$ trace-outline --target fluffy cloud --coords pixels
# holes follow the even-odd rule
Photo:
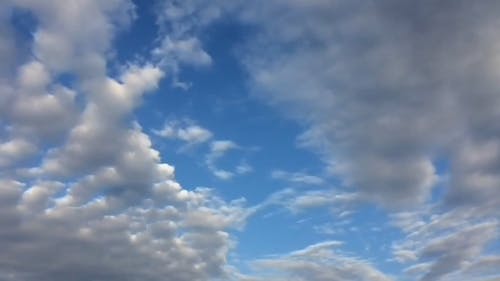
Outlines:
[[[459,163],[463,147],[498,142],[498,127],[494,121],[498,116],[498,96],[495,92],[496,74],[497,40],[494,32],[497,21],[493,11],[496,4],[482,2],[473,4],[449,1],[437,5],[433,2],[385,1],[366,5],[355,1],[317,1],[309,3],[302,1],[268,1],[264,4],[249,3],[229,4],[219,0],[218,11],[228,11],[236,5],[243,5],[236,18],[242,22],[256,27],[259,33],[247,41],[246,47],[240,54],[254,83],[255,90],[263,99],[287,112],[309,128],[300,138],[301,144],[319,150],[334,174],[344,180],[345,185],[358,188],[367,199],[391,207],[398,207],[421,203],[427,200],[438,179],[436,160],[450,159],[453,186],[448,193],[450,202],[485,195],[495,183],[495,177],[486,172],[495,168],[496,157],[480,173]],[[482,193],[467,197],[467,192],[474,189],[462,175],[481,175]],[[183,9],[194,6],[190,11],[200,9],[213,10],[193,1]],[[477,20],[476,14],[481,14],[481,20]],[[452,52],[448,47],[451,43],[454,47]]]
[[[62,4],[58,1],[9,1],[6,18],[17,8],[35,18],[33,41],[23,42],[30,46],[30,54],[20,54],[9,74],[16,79],[0,79],[1,136],[0,147],[0,246],[0,279],[18,281],[45,280],[160,280],[168,276],[169,280],[206,280],[224,276],[228,253],[234,243],[226,230],[235,227],[241,227],[247,215],[243,201],[224,202],[208,189],[185,190],[175,179],[173,167],[163,162],[159,152],[153,148],[149,137],[131,116],[145,94],[155,90],[165,70],[156,65],[128,63],[116,76],[108,75],[109,51],[116,33],[127,26],[134,19],[133,4],[128,1],[69,1]],[[78,82],[70,86],[61,82],[60,75],[70,75]],[[12,53],[8,43],[0,49],[1,57],[8,57]],[[0,18],[4,23],[4,5],[1,6]],[[1,42],[10,33],[2,33]],[[171,60],[182,60],[174,55]]]

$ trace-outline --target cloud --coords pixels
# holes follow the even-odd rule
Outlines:
[[[209,65],[212,61],[198,34],[224,15],[253,28],[237,55],[247,70],[253,92],[307,128],[299,138],[300,145],[316,150],[331,172],[357,193],[342,193],[337,189],[297,193],[284,189],[262,204],[280,204],[294,211],[338,205],[343,209],[363,200],[391,208],[418,209],[394,215],[394,220],[405,236],[394,245],[394,258],[407,266],[406,271],[421,280],[496,280],[497,257],[486,254],[487,245],[498,240],[500,143],[498,79],[499,51],[497,3],[477,1],[383,1],[367,4],[361,1],[181,1],[163,1],[158,10],[160,35],[150,63],[129,63],[114,75],[108,74],[113,39],[135,19],[132,1],[72,1],[62,6],[60,1],[11,0],[0,7],[0,119],[0,165],[3,169],[0,175],[0,280],[156,280],[168,277],[173,281],[227,278],[227,255],[234,244],[227,229],[241,227],[249,214],[241,201],[225,202],[206,189],[186,190],[175,179],[174,167],[165,163],[138,122],[133,120],[133,113],[146,93],[153,92],[167,73],[179,87],[189,86],[176,78],[182,65]],[[333,250],[339,243],[328,241],[285,255],[258,260],[254,266],[269,272],[270,280],[392,280],[368,262]],[[213,140],[205,162],[214,175],[225,180],[251,170],[243,161],[233,171],[218,168],[216,161],[238,147],[233,141]],[[28,39],[15,38],[11,17],[13,9],[21,9],[35,19],[33,32]],[[431,198],[439,176],[441,159],[450,164],[445,198]],[[211,139],[202,127],[171,133],[181,140],[207,142]],[[70,86],[59,80],[67,74],[79,82]],[[288,173],[289,178],[311,182],[312,178]],[[432,200],[441,200],[428,210],[418,208]],[[240,276],[249,280],[258,280],[269,276]],[[15,48],[19,40],[28,47],[26,51]]]
[[[286,255],[274,257],[258,260],[253,263],[254,267],[259,270],[260,274],[250,280],[295,280],[299,281],[304,280],[322,281],[349,280],[367,280],[388,281],[393,279],[379,271],[368,262],[363,260],[339,253],[337,249],[342,243],[335,241],[325,241],[309,246],[304,249],[292,252]]]
[[[314,185],[320,185],[324,183],[324,180],[320,177],[300,172],[293,172],[293,173],[280,170],[274,170],[271,174],[271,178],[287,181],[293,184]]]
[[[212,132],[190,121],[178,122],[174,121],[170,121],[165,123],[163,128],[160,130],[153,130],[153,133],[161,137],[169,139],[177,139],[187,143],[187,145],[193,145],[202,143],[206,142],[212,138],[213,136]]]
[[[240,24],[252,27],[252,31],[239,46],[238,57],[247,70],[253,91],[265,102],[274,106],[307,128],[299,138],[300,145],[316,150],[333,175],[342,180],[344,185],[358,189],[365,199],[392,209],[418,205],[428,201],[439,180],[439,163],[450,163],[448,174],[450,179],[445,200],[447,204],[472,204],[496,199],[498,177],[492,172],[497,170],[500,158],[493,144],[499,143],[498,116],[499,96],[496,92],[498,71],[498,37],[494,34],[499,21],[493,11],[497,9],[497,4],[483,2],[447,1],[437,4],[431,1],[398,1],[388,0],[366,5],[360,1],[317,1],[309,3],[302,1],[279,1],[251,2],[221,0],[205,4],[200,1],[185,3],[166,1],[162,16],[165,27],[181,37],[196,37],[206,28],[226,15]],[[474,152],[485,146],[492,150],[487,162],[466,162],[465,153],[486,155]],[[189,20],[194,15],[199,16],[196,20]]]
[[[340,192],[335,189],[323,189],[300,191],[291,188],[287,188],[276,192],[267,197],[264,201],[258,204],[255,208],[259,211],[271,206],[281,206],[293,213],[298,213],[305,212],[312,209],[327,209],[331,211],[333,215],[340,219],[342,219],[353,213],[353,211],[362,201],[358,193]]]
[[[255,32],[238,45],[238,58],[245,65],[254,93],[266,102],[307,128],[298,139],[300,145],[317,151],[329,171],[342,182],[342,188],[356,190],[357,201],[373,202],[390,210],[406,210],[398,224],[406,235],[394,254],[399,261],[408,265],[409,280],[495,280],[496,276],[481,272],[474,276],[466,274],[468,266],[486,258],[485,247],[493,241],[497,242],[500,152],[498,145],[500,141],[498,79],[499,38],[496,31],[500,23],[495,11],[500,8],[498,3],[461,1],[401,1],[385,0],[367,4],[361,1],[299,1],[215,2],[210,6],[193,1],[188,4],[172,5],[188,14],[208,14],[213,16],[191,24],[181,16],[177,18],[183,31],[193,36],[226,13]],[[334,205],[339,190],[299,194],[286,190],[274,196],[273,202],[281,201],[298,209]],[[438,184],[444,184],[444,196],[434,192]],[[440,181],[441,173],[445,173],[448,181]],[[285,266],[275,262],[274,267]]]
[[[210,150],[205,158],[205,162],[207,167],[212,173],[216,177],[222,180],[228,180],[234,177],[235,173],[234,172],[218,168],[216,165],[217,160],[224,156],[227,153],[232,150],[239,148],[239,146],[234,142],[230,140],[216,140],[211,142],[210,146]]]
[[[396,260],[404,264],[411,264],[407,267],[406,272],[422,281],[443,280],[472,279],[471,275],[466,271],[472,271],[476,268],[477,277],[487,278],[491,273],[487,269],[483,270],[477,265],[488,258],[486,251],[487,245],[498,239],[498,231],[499,227],[498,220],[478,208],[459,208],[444,212],[439,212],[431,208],[413,212],[400,213],[393,216],[395,225],[401,228],[405,234],[405,238],[401,241],[394,243],[393,248]]]
[[[253,171],[253,167],[251,166],[247,163],[243,161],[237,166],[236,167],[236,173],[239,174],[247,174]]]
[[[199,281],[225,277],[228,253],[234,244],[228,230],[242,227],[248,214],[241,199],[227,203],[205,188],[184,189],[175,179],[175,168],[165,162],[133,115],[145,94],[155,91],[166,70],[152,63],[127,62],[113,75],[108,73],[109,64],[114,63],[109,55],[115,34],[128,26],[135,18],[133,4],[128,1],[71,1],[61,5],[60,1],[38,1],[22,0],[8,2],[0,8],[0,21],[10,28],[13,9],[21,9],[34,18],[33,39],[22,43],[29,46],[29,54],[22,54],[8,63],[13,63],[8,75],[0,78],[0,115],[1,119],[0,164],[3,168],[0,179],[0,279],[17,281],[98,280],[159,280],[167,277],[173,281]],[[13,53],[8,44],[0,49],[0,57],[7,57]],[[66,86],[61,80],[62,75],[69,75],[77,82]],[[192,130],[179,134],[191,141]],[[0,41],[13,34],[2,33]],[[4,19],[4,6],[8,6],[7,15]]]
[[[16,162],[25,158],[36,152],[36,147],[31,143],[26,140],[22,139],[12,139],[8,141],[0,144],[0,167],[3,168],[15,164]]]
[[[358,189],[366,199],[391,208],[415,206],[428,200],[439,178],[436,162],[443,158],[450,161],[451,187],[447,195],[448,202],[455,204],[474,200],[491,200],[497,178],[491,173],[498,165],[497,157],[492,157],[487,167],[466,167],[459,156],[465,146],[481,147],[488,143],[498,143],[498,126],[493,120],[498,119],[497,73],[498,40],[494,33],[498,18],[491,12],[498,8],[495,4],[446,1],[437,5],[430,1],[384,1],[370,4],[348,1],[319,1],[308,3],[301,1],[275,1],[229,4],[220,0],[215,6],[221,11],[228,11],[239,21],[255,28],[256,36],[249,36],[238,53],[248,72],[255,92],[266,102],[278,108],[308,128],[299,139],[300,144],[315,149],[336,176],[343,180],[344,184]],[[195,5],[193,1],[190,5],[206,10],[216,9],[211,6]],[[197,23],[196,27],[188,30],[199,30],[204,23]],[[477,20],[477,14],[481,14],[481,20]],[[238,9],[230,10],[240,4]]]
[[[189,119],[182,119],[180,120],[174,120],[166,121],[162,129],[151,131],[156,135],[163,138],[175,140],[179,140],[185,143],[180,149],[179,151],[184,151],[193,147],[208,143],[208,152],[206,153],[204,162],[209,171],[217,178],[223,180],[229,180],[238,175],[244,175],[253,171],[253,168],[243,159],[231,170],[219,168],[217,162],[231,151],[242,148],[232,140],[213,140],[214,134],[209,130],[198,125],[193,121]]]

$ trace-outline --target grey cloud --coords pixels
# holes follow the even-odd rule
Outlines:
[[[499,224],[497,219],[483,212],[487,211],[479,208],[458,208],[443,212],[431,209],[402,213],[393,216],[395,224],[404,231],[405,237],[402,241],[394,243],[393,247],[395,259],[404,264],[411,264],[406,268],[407,273],[421,280],[447,280],[470,279],[471,275],[466,272],[474,267],[479,268],[476,264],[488,259],[486,252],[487,245],[498,239]],[[490,274],[486,271],[477,270],[477,278],[485,278]]]
[[[328,241],[312,245],[302,250],[296,251],[289,254],[272,258],[263,259],[255,261],[254,265],[263,275],[262,279],[257,278],[254,280],[294,280],[298,281],[307,280],[321,281],[352,280],[362,281],[367,280],[388,281],[393,279],[379,271],[368,262],[363,260],[351,257],[338,253],[335,248],[339,247],[341,243],[337,241]]]
[[[1,173],[0,185],[0,279],[12,281],[96,280],[144,280],[201,281],[224,276],[228,253],[233,244],[227,229],[243,226],[247,214],[242,201],[226,202],[206,189],[186,190],[175,180],[173,167],[163,162],[159,152],[153,148],[149,137],[136,122],[130,121],[132,113],[145,93],[154,90],[164,73],[157,66],[128,64],[116,78],[107,75],[108,52],[116,32],[128,25],[134,17],[132,4],[128,1],[74,1],[63,4],[58,1],[40,1],[21,0],[11,2],[14,7],[26,10],[37,20],[31,49],[34,58],[11,69],[12,81],[0,80],[1,123],[4,128],[0,148],[0,165],[12,165],[19,173]],[[72,74],[78,81],[74,87],[60,85],[54,78],[61,74]],[[27,164],[40,166],[27,166],[21,161],[23,157],[29,158]],[[82,102],[76,106],[75,100],[80,94]],[[209,220],[200,221],[200,216],[207,216]],[[23,139],[34,140],[33,145]]]
[[[210,150],[205,157],[205,163],[207,167],[212,173],[216,177],[222,180],[229,180],[235,176],[235,172],[219,168],[216,164],[217,160],[219,159],[232,150],[239,148],[239,146],[234,142],[230,140],[215,140],[210,143]]]
[[[336,175],[343,179],[346,185],[358,188],[368,199],[390,207],[402,207],[426,201],[438,178],[434,160],[444,158],[452,161],[449,202],[460,203],[476,198],[480,201],[492,197],[497,179],[489,171],[497,170],[498,161],[492,158],[488,166],[465,166],[458,154],[465,146],[499,142],[497,125],[499,96],[496,92],[497,78],[498,37],[494,31],[499,24],[495,12],[499,7],[490,1],[442,1],[438,3],[431,1],[380,1],[368,4],[355,1],[270,1],[265,5],[247,4],[240,18],[245,22],[260,27],[258,36],[250,40],[241,54],[254,83],[255,89],[264,100],[283,110],[309,128],[299,139],[301,144],[318,150]]]
[[[251,25],[256,33],[241,44],[238,53],[250,76],[253,89],[262,99],[300,122],[308,129],[299,137],[299,144],[317,150],[330,171],[341,179],[346,187],[357,189],[356,200],[368,200],[390,208],[415,208],[430,200],[433,189],[439,181],[438,164],[441,160],[451,163],[445,198],[438,198],[440,208],[400,214],[398,225],[407,234],[402,244],[395,244],[395,255],[400,262],[410,263],[407,270],[425,279],[463,278],[464,263],[471,262],[473,255],[482,257],[485,244],[496,239],[498,203],[499,132],[498,57],[498,4],[490,1],[379,1],[371,3],[360,1],[276,1],[237,2],[216,1],[209,4],[198,1],[167,1],[162,19],[167,27],[180,38],[191,38],[226,13],[241,23]],[[288,189],[264,202],[262,206],[285,199],[287,206],[312,207],[336,204],[336,190],[299,195]],[[323,279],[322,272],[306,271],[318,268],[318,263],[291,263],[286,259],[271,264],[275,268],[294,273],[300,281],[302,271]],[[452,245],[457,250],[447,251],[440,244]],[[196,14],[198,21],[188,19]]]
[[[437,258],[437,261],[430,267],[428,272],[420,279],[424,281],[438,280],[444,275],[460,268],[465,260],[477,257],[482,251],[486,243],[490,241],[496,237],[496,230],[499,226],[496,224],[482,224],[467,228],[450,236],[442,238],[432,241],[421,251],[420,255],[424,258]]]

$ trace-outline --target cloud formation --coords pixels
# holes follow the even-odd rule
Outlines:
[[[363,202],[375,203],[391,213],[392,223],[403,235],[393,246],[394,260],[403,265],[410,281],[498,280],[499,256],[488,252],[488,246],[498,242],[500,194],[500,141],[499,48],[500,4],[490,1],[409,1],[386,0],[369,3],[361,1],[225,1],[160,1],[157,12],[158,38],[145,63],[127,62],[117,71],[109,71],[114,37],[135,20],[134,4],[130,1],[58,1],[12,0],[0,5],[0,246],[0,279],[13,281],[102,280],[161,280],[167,276],[171,281],[229,279],[231,274],[242,280],[394,280],[367,261],[341,252],[339,241],[320,243],[299,251],[258,260],[253,265],[267,275],[246,276],[228,269],[227,256],[234,244],[227,229],[241,228],[248,216],[264,206],[279,205],[296,213],[314,208],[336,208],[347,213]],[[243,200],[225,202],[208,189],[185,189],[175,179],[174,167],[165,162],[133,115],[144,95],[155,91],[165,75],[172,77],[175,85],[186,89],[190,85],[177,79],[182,65],[207,66],[213,63],[200,35],[212,24],[223,17],[252,30],[241,44],[236,56],[246,70],[253,93],[305,127],[298,143],[317,152],[330,175],[341,181],[341,187],[300,192],[289,189],[277,193],[255,208],[245,209]],[[232,170],[219,169],[216,162],[239,145],[229,140],[213,140],[212,132],[195,124],[168,123],[155,134],[193,144],[210,143],[204,163],[215,176],[223,180],[253,170],[243,161]],[[273,177],[297,183],[324,184],[324,179],[301,173],[276,171]],[[16,38],[17,27],[10,22],[15,12],[33,18],[33,32],[24,38]],[[438,183],[444,184],[444,195],[436,191]]]
[[[19,54],[18,63],[9,73],[16,79],[0,79],[0,101],[2,129],[0,144],[0,243],[0,279],[17,281],[92,280],[160,280],[168,276],[169,280],[206,280],[224,276],[228,253],[233,244],[227,229],[241,226],[246,215],[242,201],[224,202],[208,189],[185,190],[175,179],[174,167],[166,163],[132,115],[146,93],[156,90],[166,71],[160,64],[128,62],[116,75],[108,75],[109,53],[113,39],[119,30],[126,28],[134,19],[134,5],[128,1],[68,1],[63,5],[58,1],[40,1],[19,0],[2,4],[2,25],[10,27],[9,16],[3,18],[3,8],[12,13],[19,10],[35,19],[32,41],[23,42],[30,46],[28,54]],[[176,136],[187,141],[198,141],[211,136],[205,131],[198,128],[177,132]],[[1,57],[9,57],[15,47],[7,44],[0,49]],[[69,75],[77,82],[70,85],[63,80],[63,75]],[[171,60],[183,59],[172,55]]]
[[[268,258],[255,261],[254,265],[261,273],[262,277],[256,277],[240,280],[293,280],[300,281],[304,280],[331,281],[351,280],[362,281],[389,281],[393,279],[374,268],[369,262],[340,253],[336,248],[343,244],[337,241],[325,241],[307,247],[301,250],[292,252],[286,255]]]
[[[189,121],[185,121],[181,123],[175,121],[171,121],[165,123],[163,128],[159,130],[153,130],[153,133],[161,137],[169,139],[177,139],[187,143],[187,145],[193,145],[202,143],[206,142],[212,138],[213,136],[212,132],[194,123]]]
[[[190,26],[183,30],[192,36],[226,13],[241,24],[251,26],[256,33],[239,45],[238,55],[248,74],[255,94],[304,126],[306,130],[298,139],[300,145],[317,151],[325,164],[325,169],[342,182],[341,188],[356,191],[357,202],[372,202],[389,210],[419,209],[433,204],[428,219],[412,222],[425,230],[435,228],[438,219],[451,224],[431,231],[418,231],[406,237],[406,245],[420,245],[418,249],[398,251],[395,255],[402,262],[417,263],[408,269],[416,280],[453,280],[467,278],[484,279],[496,277],[487,275],[468,276],[466,266],[490,259],[485,252],[485,245],[497,239],[499,195],[500,140],[498,79],[499,37],[496,32],[500,23],[497,12],[500,6],[490,1],[399,1],[387,0],[370,3],[359,1],[275,1],[232,2],[218,1],[208,6],[194,0],[175,8],[195,14],[209,15],[202,21],[190,22],[179,16],[180,26]],[[323,206],[334,203],[337,192],[316,191],[289,201],[298,206]],[[445,218],[461,216],[463,229],[453,227],[458,221]]]

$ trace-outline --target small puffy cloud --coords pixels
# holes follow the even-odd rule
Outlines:
[[[37,150],[36,146],[24,139],[15,138],[17,139],[12,139],[6,142],[0,143],[0,167],[3,168],[10,166],[23,159],[34,154]]]
[[[174,167],[166,163],[132,115],[145,94],[155,90],[165,73],[156,65],[127,63],[117,75],[107,74],[112,58],[109,54],[116,31],[127,26],[133,19],[133,2],[124,0],[100,1],[44,1],[10,1],[0,7],[1,31],[4,24],[11,27],[14,9],[26,10],[34,20],[33,40],[25,42],[31,52],[27,59],[14,60],[15,66],[8,70],[1,67],[0,72],[9,71],[8,79],[0,78],[0,114],[1,120],[0,165],[16,171],[4,169],[0,175],[0,274],[0,279],[16,281],[101,280],[159,280],[166,277],[173,281],[204,281],[224,277],[228,254],[233,245],[228,229],[242,227],[247,215],[243,201],[226,202],[206,189],[186,190],[175,180]],[[62,86],[58,78],[64,74],[72,76],[78,83]],[[4,58],[10,52],[9,45],[1,46],[0,57]],[[4,41],[4,33],[0,32],[0,42]],[[194,135],[189,130],[181,136]]]
[[[253,171],[253,167],[249,165],[249,164],[245,162],[241,162],[236,168],[236,173],[241,174],[245,174],[249,173]]]
[[[500,141],[500,131],[498,125],[500,97],[497,92],[498,76],[499,39],[494,31],[500,22],[495,12],[500,6],[492,2],[445,1],[438,4],[432,1],[381,1],[368,5],[359,1],[316,1],[309,3],[298,1],[274,1],[246,2],[238,9],[241,21],[256,28],[257,32],[246,41],[247,52],[240,52],[240,58],[244,63],[249,74],[254,91],[262,100],[280,109],[307,128],[299,138],[299,143],[318,152],[327,165],[335,164],[332,171],[345,185],[359,190],[366,199],[388,208],[415,207],[431,199],[432,191],[438,183],[439,163],[442,159],[450,163],[446,204],[456,205],[495,201],[498,197],[498,181],[499,153],[494,144]]]
[[[210,153],[212,153],[214,158],[215,157],[220,157],[224,155],[227,152],[234,149],[238,148],[237,144],[230,140],[215,140],[217,141],[213,141],[210,145]]]
[[[246,172],[235,172],[223,169],[217,167],[217,160],[221,158],[225,155],[230,151],[240,147],[234,142],[230,140],[215,140],[210,143],[210,149],[205,158],[205,163],[207,167],[212,173],[216,177],[222,180],[228,180],[234,177],[236,173],[239,174],[243,174]],[[236,169],[241,168],[241,163]]]
[[[170,121],[165,123],[162,129],[158,130],[153,130],[153,133],[161,137],[168,139],[176,139],[187,143],[187,145],[191,145],[203,143],[209,141],[213,136],[212,132],[207,129],[200,126],[196,124],[191,121],[186,120],[184,121]]]

